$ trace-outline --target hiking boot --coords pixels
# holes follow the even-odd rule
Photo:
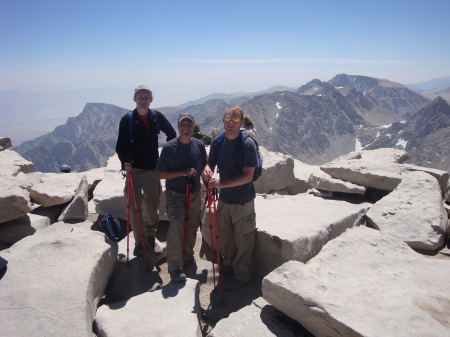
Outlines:
[[[140,242],[139,244],[136,244],[133,251],[133,255],[139,257],[139,256],[143,256],[144,255],[144,251],[143,246]]]
[[[182,269],[178,269],[171,272],[170,273],[170,277],[172,281],[176,283],[181,282],[187,281],[186,280],[186,275],[180,270]]]
[[[162,251],[160,247],[156,242],[156,241],[155,237],[151,236],[147,236],[147,240],[150,252],[152,254],[156,256],[161,255],[162,253]]]
[[[244,287],[249,285],[251,283],[250,280],[244,281],[240,281],[235,278],[232,278],[228,280],[223,282],[223,288],[228,291],[236,291]]]

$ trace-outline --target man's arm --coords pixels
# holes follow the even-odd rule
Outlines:
[[[117,141],[115,150],[122,164],[122,170],[124,167],[124,163],[133,161],[128,151],[130,142],[129,126],[128,121],[128,114],[122,118],[119,125],[119,129]]]
[[[157,171],[159,179],[173,179],[182,176],[190,176],[188,177],[195,176],[196,174],[196,170],[193,168],[187,168],[187,169],[176,171],[168,171],[160,170],[158,169]]]
[[[163,114],[158,111],[157,110],[158,117],[158,121],[160,130],[164,132],[166,136],[166,140],[167,142],[175,138],[176,138],[176,132],[175,130],[167,119]]]
[[[253,175],[255,168],[256,167],[244,167],[243,170],[243,174],[233,179],[225,180],[220,180],[216,178],[212,178],[209,182],[209,186],[212,188],[225,188],[234,187],[238,186],[243,185],[252,181]]]
[[[159,179],[173,179],[182,176],[186,176],[190,177],[196,175],[196,171],[195,168],[188,168],[180,170],[171,170],[172,165],[170,164],[171,162],[170,158],[176,154],[172,154],[171,147],[167,143],[162,149],[158,162],[157,167],[157,172]]]

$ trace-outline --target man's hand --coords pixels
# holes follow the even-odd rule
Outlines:
[[[132,172],[132,164],[128,162],[125,162],[123,166],[124,166],[124,170],[128,173]]]
[[[207,165],[203,171],[201,175],[202,179],[204,182],[208,182],[212,179],[213,173],[209,166]]]
[[[209,187],[212,188],[221,188],[220,180],[216,178],[211,178],[209,182]]]
[[[194,168],[189,168],[182,171],[182,176],[186,176],[191,177],[195,176],[197,172],[196,171]]]

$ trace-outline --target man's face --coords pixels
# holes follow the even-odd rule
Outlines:
[[[194,124],[191,120],[186,118],[186,119],[181,120],[178,124],[178,129],[180,137],[181,136],[192,136],[194,128]]]
[[[152,100],[152,96],[148,91],[144,90],[139,90],[141,91],[136,92],[134,98],[135,103],[136,101],[136,107],[140,109],[148,109]]]
[[[226,113],[223,118],[224,129],[227,135],[235,135],[239,134],[241,126],[245,123],[241,119],[241,115],[238,111],[234,111],[230,113]]]

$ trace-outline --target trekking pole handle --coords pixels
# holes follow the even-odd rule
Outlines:
[[[193,180],[193,177],[189,176],[186,176],[186,184],[192,184]]]

